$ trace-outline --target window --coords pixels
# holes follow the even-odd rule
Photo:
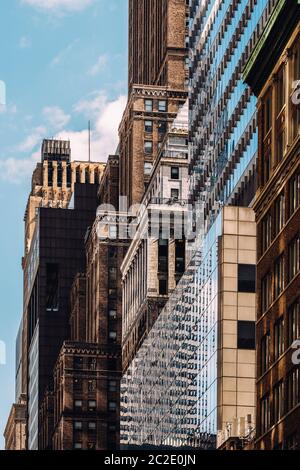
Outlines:
[[[96,400],[89,400],[88,403],[88,410],[91,411],[95,411],[96,409]]]
[[[83,358],[81,357],[75,356],[73,360],[73,363],[74,369],[79,370],[83,368],[84,364]]]
[[[118,234],[117,230],[117,226],[115,225],[109,225],[109,238],[112,239],[116,239]]]
[[[151,141],[145,141],[144,144],[144,150],[146,154],[152,154],[153,152],[153,142]]]
[[[269,90],[269,91],[264,101],[263,109],[264,115],[264,137],[267,135],[270,130],[272,126],[272,90]]]
[[[81,450],[82,448],[82,443],[80,442],[75,442],[73,446],[74,450]]]
[[[238,267],[238,291],[240,292],[255,293],[256,287],[256,279],[255,281],[256,273],[256,266],[254,265],[239,264]]]
[[[178,273],[183,274],[185,270],[185,241],[183,240],[176,240],[175,243],[175,272]]]
[[[117,409],[117,403],[113,401],[109,401],[108,404],[108,410],[111,412],[115,412]]]
[[[109,339],[110,341],[114,341],[114,343],[117,339],[117,332],[115,331],[109,331]]]
[[[180,179],[179,178],[179,167],[171,167],[171,179],[176,180]]]
[[[83,404],[82,400],[75,400],[74,403],[74,408],[81,409],[83,405]]]
[[[271,243],[272,237],[271,227],[271,222],[272,218],[270,213],[268,213],[264,218],[261,223],[262,244],[262,254],[267,250]]]
[[[290,306],[290,307],[288,311],[288,346],[292,345],[294,341],[298,339],[300,336],[300,322],[299,307],[299,303],[297,302]]]
[[[299,96],[299,92],[300,68],[300,53],[299,38],[296,44],[297,44],[295,48],[294,53],[293,82],[298,82],[298,85],[294,92],[297,90],[297,99]],[[293,136],[294,140],[299,134],[300,126],[300,106],[297,100],[295,100],[295,104],[293,101],[293,117],[292,115],[293,124],[292,129],[293,127]]]
[[[238,346],[237,344],[238,349],[242,349],[251,350],[255,349],[255,322],[249,321],[239,321],[237,322],[237,326],[238,332],[237,330],[238,340],[237,338]]]
[[[83,387],[83,383],[81,379],[74,379],[73,386],[74,391],[81,392]]]
[[[275,323],[274,328],[274,355],[276,361],[284,352],[284,320],[283,316]]]
[[[166,133],[167,129],[167,123],[162,121],[160,121],[158,125],[158,133],[161,135]]]
[[[298,368],[296,369],[295,369],[288,375],[287,380],[287,411],[289,411],[295,407],[299,402],[299,368]]]
[[[96,380],[89,380],[88,383],[88,392],[92,392],[96,391]]]
[[[118,388],[117,383],[117,381],[113,380],[109,380],[108,383],[108,391],[111,392],[116,392]]]
[[[145,111],[148,112],[152,112],[153,110],[153,102],[150,98],[150,100],[148,99],[146,100],[145,101]]]
[[[159,112],[166,112],[167,110],[167,102],[164,100],[159,100],[158,104],[158,108]]]
[[[153,166],[152,163],[148,162],[145,162],[144,165],[144,171],[145,175],[150,175],[152,171]]]
[[[109,279],[110,283],[112,281],[116,281],[117,279],[117,268],[113,267],[110,267],[109,270]]]
[[[270,332],[268,332],[263,336],[261,340],[261,374],[263,374],[267,371],[270,366],[271,362],[270,351]]]
[[[158,271],[161,273],[167,273],[168,271],[169,248],[169,241],[165,239],[159,239],[158,248]]]
[[[299,255],[300,257],[299,246],[299,236],[298,236],[290,243],[288,251],[289,255],[289,267],[288,265],[289,273],[289,281],[291,281],[296,275],[299,271],[300,266],[299,261],[300,263]]]
[[[151,121],[145,121],[145,132],[148,133],[152,133],[153,131],[153,122]]]
[[[159,295],[167,295],[167,280],[165,279],[160,279],[159,282]]]
[[[289,216],[291,217],[296,210],[299,206],[300,202],[300,174],[296,173],[296,174],[292,176],[289,182]]]
[[[92,421],[93,422],[89,422],[88,425],[88,430],[91,431],[95,431],[96,429],[96,422]]]
[[[110,309],[109,312],[109,318],[113,320],[115,320],[117,317],[117,311],[114,309]]]
[[[175,200],[178,200],[179,198],[179,189],[175,188],[171,188],[171,198]]]
[[[284,226],[285,220],[285,201],[284,194],[281,194],[277,199],[275,202],[274,211],[274,226],[275,236],[281,231]]]
[[[47,311],[58,311],[59,303],[59,268],[58,264],[48,263],[46,267],[46,307]]]
[[[277,115],[279,114],[284,106],[286,101],[285,98],[285,67],[283,66],[278,73],[277,80],[276,95],[277,93]]]
[[[116,299],[117,297],[117,289],[113,288],[110,288],[108,291],[108,292],[110,299]]]
[[[97,359],[95,358],[88,358],[88,369],[91,370],[96,370],[97,366]]]
[[[284,414],[284,385],[283,381],[280,381],[279,383],[275,385],[273,392],[273,418],[274,424],[276,423],[281,419]]]
[[[269,430],[270,426],[270,398],[269,394],[262,398],[260,402],[261,414],[261,433],[263,434]]]
[[[74,424],[74,430],[75,430],[79,431],[82,430],[83,426],[83,425],[82,421],[75,421]]]
[[[284,288],[284,256],[282,255],[275,261],[274,270],[274,299],[275,299],[280,295]]]
[[[261,290],[261,305],[262,313],[263,313],[268,309],[271,304],[272,300],[272,293],[271,289],[272,279],[270,272],[262,279]]]

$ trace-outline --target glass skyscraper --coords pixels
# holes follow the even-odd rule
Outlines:
[[[254,336],[255,314],[255,220],[250,206],[255,193],[255,169],[257,149],[256,99],[242,80],[242,70],[261,34],[265,25],[277,2],[273,0],[191,0],[189,28],[190,58],[190,201],[196,209],[194,214],[200,221],[201,234],[194,246],[194,255],[184,275],[123,378],[122,395],[121,443],[123,447],[139,445],[212,448],[222,443],[231,432],[250,436],[255,424],[255,341]]]

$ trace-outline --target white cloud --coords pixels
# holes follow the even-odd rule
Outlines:
[[[70,43],[67,47],[62,50],[52,59],[51,64],[50,62],[51,67],[54,67],[64,62],[68,55],[73,49],[76,43],[78,43],[79,39],[75,39],[72,43]]]
[[[19,45],[20,48],[23,49],[29,48],[31,45],[31,40],[26,36],[24,36],[20,38]]]
[[[91,100],[80,101],[74,108],[78,112],[82,112],[88,116],[89,108],[94,118],[94,123],[92,123],[91,142],[91,157],[93,161],[106,161],[109,154],[114,153],[118,144],[118,127],[122,117],[126,104],[126,96],[121,95],[115,101],[109,101],[104,94],[101,92],[94,95]],[[57,134],[56,138],[70,140],[73,160],[88,160],[88,129],[80,131],[71,131],[65,130]]]
[[[37,146],[37,145],[45,136],[46,132],[46,128],[42,126],[40,126],[35,128],[32,131],[20,145],[19,143],[18,150],[22,152],[31,151]]]
[[[22,3],[41,10],[48,12],[52,12],[59,13],[77,11],[81,11],[95,2],[95,0],[21,0]]]
[[[106,66],[108,62],[108,56],[105,54],[103,54],[99,56],[96,62],[88,71],[88,75],[95,76],[104,70],[105,70]]]
[[[58,130],[62,128],[68,124],[71,118],[71,116],[65,113],[60,107],[56,106],[51,106],[53,107],[45,107],[42,112],[43,115],[47,122],[50,126],[52,128]]]
[[[113,154],[117,148],[118,142],[118,127],[122,117],[126,104],[127,99],[125,95],[120,95],[117,99],[110,101],[104,92],[95,92],[74,106],[74,112],[82,114],[93,119],[91,135],[91,157],[93,161],[106,161],[109,154]],[[17,147],[17,151],[22,152],[28,152],[28,156],[24,158],[17,158],[11,157],[4,159],[0,159],[0,179],[14,183],[18,183],[31,177],[32,172],[37,162],[40,161],[40,146],[43,138],[47,137],[49,129],[43,126],[40,126],[33,129],[26,139]],[[72,153],[72,160],[88,161],[88,129],[84,129],[79,131],[65,129],[56,133],[54,138],[70,140]],[[43,115],[47,109],[46,114],[54,118],[54,113],[50,114],[49,110],[56,109],[56,118],[58,115],[58,121],[53,121],[62,124],[63,120],[69,118],[60,108],[49,108],[43,110]]]
[[[26,178],[30,178],[36,164],[40,159],[40,151],[37,151],[27,158],[24,159],[11,157],[4,160],[0,160],[0,179],[13,183],[20,183]]]

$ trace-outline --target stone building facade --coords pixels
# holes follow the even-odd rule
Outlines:
[[[5,445],[5,450],[17,451],[26,450],[26,397],[22,394],[18,403],[13,405],[11,409],[9,417],[4,431]]]

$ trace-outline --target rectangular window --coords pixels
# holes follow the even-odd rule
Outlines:
[[[299,206],[300,202],[300,173],[295,173],[291,178],[289,182],[289,216],[291,217],[296,210]]]
[[[276,92],[277,98],[277,115],[280,113],[285,105],[286,101],[285,96],[285,67],[283,66],[278,73],[277,80]]]
[[[81,379],[74,379],[73,384],[73,388],[74,392],[81,392],[83,388],[83,383]]]
[[[74,403],[74,408],[81,409],[82,409],[83,404],[82,400],[75,400]]]
[[[166,100],[159,100],[158,104],[158,108],[159,112],[166,112],[167,110],[167,104]]]
[[[274,209],[274,228],[275,236],[283,229],[285,221],[285,201],[284,194],[282,194],[276,199]]]
[[[260,408],[261,414],[260,412],[261,418],[261,433],[263,434],[269,430],[270,426],[270,398],[269,394],[268,394],[261,399],[260,404]]]
[[[284,344],[284,318],[283,316],[275,323],[274,328],[274,357],[276,361],[282,354],[283,354],[285,349]]]
[[[175,272],[181,274],[183,274],[185,270],[185,240],[176,240],[175,243]]]
[[[299,303],[297,302],[288,308],[288,346],[292,346],[293,342],[300,338],[300,322],[299,307]]]
[[[264,115],[264,137],[268,134],[272,126],[272,90],[269,90],[269,91],[264,101],[263,109]]]
[[[149,162],[145,162],[144,165],[144,171],[145,175],[150,175],[152,171],[153,165],[153,164]]]
[[[117,311],[113,309],[110,309],[109,312],[109,318],[113,320],[116,320],[117,316]]]
[[[256,266],[254,265],[239,264],[238,267],[238,291],[241,292],[251,293],[255,293],[256,289]]]
[[[73,446],[74,450],[81,450],[82,448],[82,443],[80,442],[75,442]]]
[[[108,408],[109,412],[116,412],[117,408],[117,403],[113,401],[109,401],[108,404]]]
[[[115,342],[117,339],[117,332],[115,331],[109,331],[109,340]]]
[[[117,381],[113,380],[109,380],[108,383],[108,391],[111,392],[116,392],[118,388],[118,386]]]
[[[88,403],[88,410],[91,411],[95,411],[96,409],[96,400],[89,400]]]
[[[264,374],[269,368],[271,364],[270,347],[270,332],[269,332],[261,338],[261,374]]]
[[[171,167],[171,179],[175,180],[179,180],[179,167]]]
[[[167,123],[163,121],[160,121],[158,125],[158,131],[159,135],[162,135],[166,133],[167,129]]]
[[[153,121],[147,120],[149,121],[145,121],[145,132],[148,133],[152,133],[153,131]]]
[[[237,345],[238,349],[253,350],[255,349],[255,322],[253,321],[238,321],[237,324]]]
[[[167,273],[168,271],[169,248],[169,241],[166,239],[159,239],[158,246],[158,271],[161,273]]]
[[[58,264],[47,263],[46,270],[46,307],[47,311],[58,311],[59,305],[59,268]]]
[[[282,255],[280,256],[279,256],[275,262],[274,269],[274,299],[276,299],[282,292],[284,288],[284,256]]]
[[[286,399],[287,405],[287,411],[289,411],[295,407],[299,402],[299,368],[296,368],[288,375],[287,380],[286,387],[287,385],[287,401]]]
[[[167,280],[165,279],[160,279],[159,282],[159,295],[167,295]]]
[[[289,263],[288,267],[289,273],[289,281],[291,281],[296,275],[299,271],[300,265],[300,257],[299,259],[300,254],[299,247],[300,249],[299,242],[300,244],[299,236],[297,236],[289,245],[288,251],[289,255],[288,263]]]
[[[83,423],[80,421],[75,421],[74,424],[74,430],[81,431],[83,427]]]
[[[144,150],[146,154],[152,154],[153,152],[153,142],[151,141],[145,141],[144,146]]]
[[[110,282],[118,280],[117,279],[117,268],[113,267],[110,267],[109,270],[109,280]]]
[[[147,99],[145,101],[145,111],[148,112],[152,112],[153,110],[153,101],[150,99],[151,100]]]
[[[276,384],[273,390],[273,419],[275,425],[280,419],[281,419],[284,414],[284,385],[283,381],[281,381],[277,384]]]
[[[89,380],[88,383],[88,392],[95,392],[97,387],[96,386],[96,380]]]
[[[179,189],[175,188],[171,188],[171,198],[175,200],[178,200],[179,198]]]
[[[94,422],[89,422],[88,425],[88,430],[91,431],[96,431],[96,422],[92,421]]]
[[[271,290],[272,284],[272,278],[270,273],[269,273],[262,279],[261,288],[261,305],[262,313],[263,313],[268,309],[272,302],[272,288]]]
[[[269,212],[264,218],[261,223],[261,227],[262,245],[262,254],[267,250],[271,243],[272,237],[272,220],[271,215]]]

